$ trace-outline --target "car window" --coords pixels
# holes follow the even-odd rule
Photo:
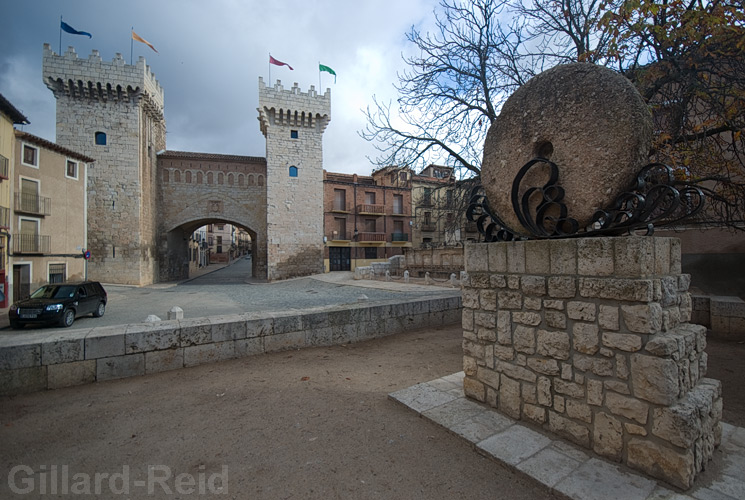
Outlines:
[[[65,298],[70,298],[74,296],[75,291],[75,287],[71,286],[54,286],[48,285],[40,288],[33,292],[30,297],[36,299]]]
[[[100,295],[99,290],[98,292],[97,287],[93,284],[86,284],[85,287],[88,294],[88,295],[92,296],[96,295]]]

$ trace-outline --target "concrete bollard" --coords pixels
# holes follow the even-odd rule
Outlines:
[[[169,320],[176,319],[183,319],[184,317],[183,309],[178,306],[175,306],[171,308],[171,309],[168,313],[168,318]]]
[[[451,273],[450,278],[450,283],[452,287],[456,287],[458,286],[458,282],[455,273]]]
[[[410,278],[409,276],[409,272],[407,269],[404,273],[404,281],[405,283],[409,283]]]

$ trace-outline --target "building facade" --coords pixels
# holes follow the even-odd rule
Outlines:
[[[6,312],[11,302],[11,295],[9,287],[10,280],[9,271],[9,246],[11,242],[10,224],[11,220],[13,174],[15,162],[15,150],[16,142],[14,124],[29,124],[27,118],[14,107],[5,97],[0,94],[0,311]]]
[[[405,248],[411,247],[411,182],[412,172],[409,168],[388,167],[375,172],[370,176],[324,172],[324,263],[326,271],[347,271],[403,253]]]
[[[87,232],[87,170],[93,159],[43,139],[24,132],[16,131],[15,162],[12,176],[14,189],[10,221],[11,236],[10,241],[12,274],[10,288],[13,302],[24,298],[42,284],[86,279],[86,261],[83,257],[88,245]]]

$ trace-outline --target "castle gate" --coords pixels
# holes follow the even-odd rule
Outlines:
[[[71,46],[64,55],[55,54],[46,43],[43,52],[43,80],[57,100],[57,143],[97,160],[87,172],[88,198],[87,247],[92,253],[88,268],[89,278],[112,283],[140,285],[188,278],[189,234],[208,223],[226,223],[246,229],[252,239],[253,277],[272,281],[323,272],[323,172],[322,135],[330,120],[330,90],[321,95],[312,87],[303,93],[296,84],[286,90],[278,80],[271,88],[259,78],[259,124],[266,141],[266,158],[171,151],[167,151],[163,89],[141,56],[135,65],[128,65],[119,53],[111,62],[103,61],[96,50],[87,59],[79,58]]]
[[[188,278],[188,238],[197,228],[212,223],[226,223],[246,229],[252,239],[252,276],[258,278],[266,278],[266,159],[257,157],[195,153],[175,151],[158,152],[158,174],[157,179],[159,256],[160,282]]]

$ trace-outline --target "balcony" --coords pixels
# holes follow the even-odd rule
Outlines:
[[[332,231],[331,233],[326,235],[327,241],[351,241],[351,235],[349,232],[341,231]]]
[[[433,223],[422,223],[421,227],[421,231],[430,232],[438,231],[437,230],[437,225]]]
[[[345,203],[341,203],[335,202],[332,207],[330,211],[332,212],[339,213],[351,213],[351,207],[349,204]]]
[[[409,235],[405,233],[392,233],[391,236],[391,241],[394,242],[408,242],[409,240]]]
[[[29,254],[42,255],[50,253],[50,245],[51,237],[48,235],[26,234],[13,234],[12,236],[13,254]]]
[[[14,208],[16,212],[18,212],[40,216],[50,215],[51,205],[51,199],[49,198],[27,193],[15,193],[15,199]]]
[[[372,232],[359,232],[357,236],[357,241],[362,242],[386,242],[386,233]]]
[[[9,228],[10,212],[9,208],[4,207],[0,207],[0,228],[4,228],[5,229]]]
[[[361,204],[357,206],[357,213],[363,215],[385,215],[385,209],[384,205],[370,204]]]

